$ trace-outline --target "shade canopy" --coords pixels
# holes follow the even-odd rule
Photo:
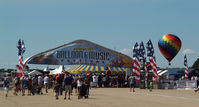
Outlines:
[[[50,74],[54,74],[52,75],[59,74],[63,74],[65,70],[64,69],[63,65],[59,66],[61,67],[55,69],[55,70],[50,71]]]
[[[67,70],[67,72],[74,73],[78,73],[93,72],[102,72],[106,71],[106,67],[105,66],[101,66],[87,65],[74,65],[74,66]],[[126,70],[126,68],[122,67],[108,67],[109,70],[113,72],[125,72]]]
[[[27,74],[30,75],[36,75],[34,74],[38,75],[41,75],[42,73],[36,70],[34,70],[29,73]]]

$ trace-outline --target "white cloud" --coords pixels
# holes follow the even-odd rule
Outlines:
[[[183,52],[183,54],[196,54],[198,52],[191,50],[193,49],[185,49]]]
[[[133,50],[124,48],[123,50],[119,51],[120,52],[126,55],[131,56],[132,55],[132,51]]]

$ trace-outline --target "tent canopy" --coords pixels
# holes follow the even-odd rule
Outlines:
[[[34,70],[29,73],[27,74],[31,75],[35,75],[36,74],[37,75],[41,75],[42,73],[36,70]]]
[[[59,66],[61,67],[55,69],[55,70],[50,71],[51,74],[63,74],[65,70],[64,69],[63,65]]]
[[[69,71],[67,72],[74,73],[80,73],[91,72],[106,71],[106,67],[105,66],[101,66],[87,65],[75,65],[66,71]],[[127,70],[123,67],[108,67],[110,71],[115,72],[124,72]]]
[[[177,76],[182,75],[182,73],[174,72],[172,73],[168,73],[165,75],[172,75]]]

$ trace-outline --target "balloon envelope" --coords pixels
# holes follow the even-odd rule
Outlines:
[[[159,41],[158,43],[158,47],[163,56],[170,62],[177,54],[181,48],[181,40],[176,36],[172,34],[167,34],[163,36],[162,37]]]

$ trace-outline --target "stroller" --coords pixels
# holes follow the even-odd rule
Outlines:
[[[84,84],[82,84],[82,86],[80,90],[80,98],[84,97],[86,100],[88,97],[88,86]]]

